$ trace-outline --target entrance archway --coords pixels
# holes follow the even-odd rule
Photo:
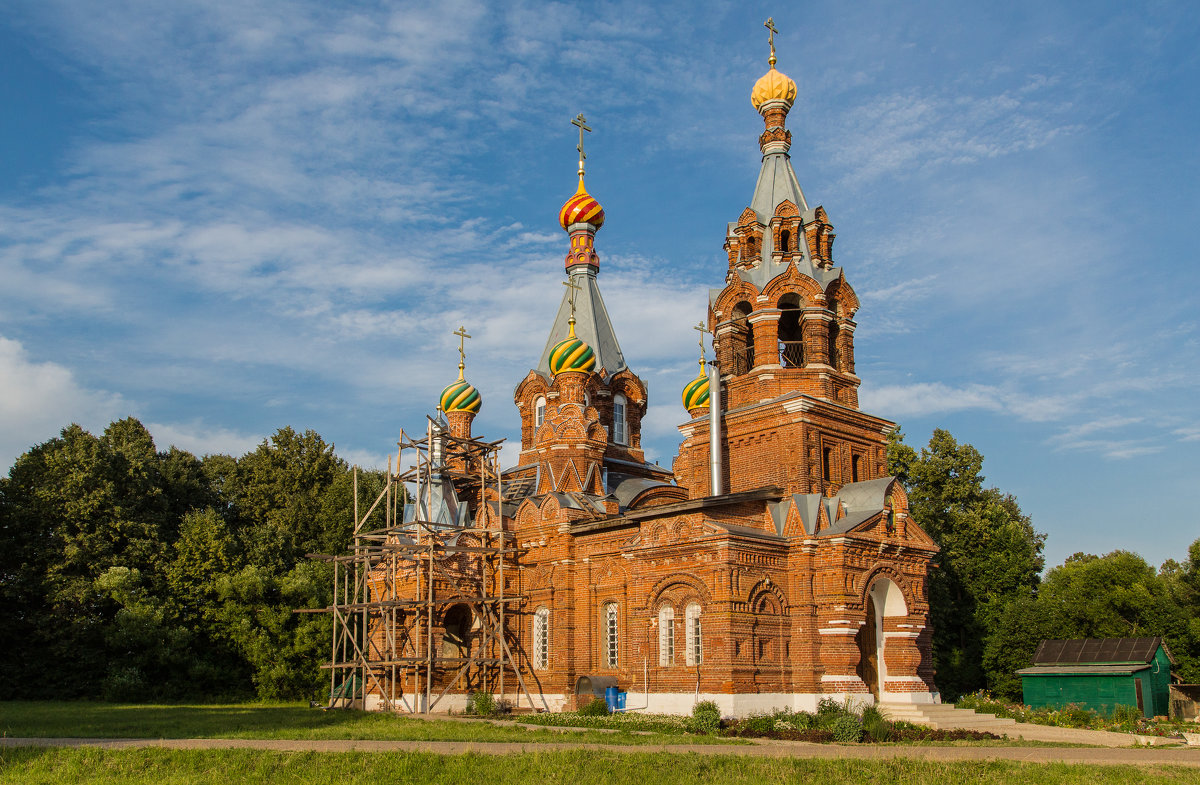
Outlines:
[[[884,619],[888,617],[906,617],[908,613],[903,593],[897,584],[885,577],[878,577],[872,583],[865,602],[865,620],[856,637],[860,653],[858,673],[876,700],[880,700],[888,676],[885,656],[886,640],[884,629]]]

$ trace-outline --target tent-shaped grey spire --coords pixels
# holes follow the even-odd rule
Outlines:
[[[795,204],[803,222],[807,224],[815,218],[815,209],[809,207],[786,151],[776,150],[764,155],[761,169],[750,206],[761,224],[767,227],[778,206],[788,199]],[[761,249],[761,260],[753,269],[739,271],[740,277],[761,290],[773,279],[787,270],[788,262],[775,262],[772,258],[774,249],[772,232],[766,231],[763,235]],[[799,241],[800,256],[795,259],[794,263],[799,272],[816,280],[823,289],[840,276],[840,268],[823,269],[813,263],[807,243]],[[733,234],[736,224],[730,223],[727,232]]]
[[[580,288],[576,296],[576,336],[590,345],[596,357],[595,371],[600,372],[603,368],[605,376],[610,376],[627,367],[615,333],[597,284],[595,270],[583,265],[577,265],[570,270],[569,281]],[[569,300],[570,290],[566,290],[564,294],[537,369],[542,374],[550,377],[549,356],[554,346],[568,336],[571,311]]]

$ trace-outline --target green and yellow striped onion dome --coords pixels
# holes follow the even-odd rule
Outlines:
[[[460,376],[458,380],[445,388],[442,392],[440,398],[440,407],[444,413],[461,412],[477,413],[481,409],[482,398],[477,389]]]
[[[685,386],[682,393],[682,402],[685,409],[690,411],[695,408],[707,406],[709,401],[709,379],[702,369],[699,375]]]
[[[575,335],[574,324],[572,320],[568,337],[554,346],[549,357],[549,366],[552,374],[556,375],[566,371],[589,372],[593,370],[596,364],[595,353],[589,345]]]

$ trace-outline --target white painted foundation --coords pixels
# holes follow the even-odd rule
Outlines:
[[[702,701],[714,701],[725,717],[743,717],[757,713],[768,713],[775,709],[786,708],[790,710],[815,712],[821,699],[832,699],[840,703],[848,701],[855,706],[872,705],[875,701],[870,693],[852,692],[811,694],[805,693],[658,693],[628,692],[626,702],[626,712],[639,713],[690,715],[695,704]],[[940,703],[940,696],[937,692],[922,691],[918,692],[883,692],[880,701],[889,703],[932,704]],[[547,693],[541,696],[533,695],[535,707],[540,710],[562,711],[568,695]],[[466,708],[467,696],[463,694],[445,695],[435,708],[436,712],[461,712]],[[367,711],[383,710],[382,699],[373,695],[367,697],[366,706]],[[417,712],[424,711],[424,699],[422,695],[415,700]],[[401,709],[411,711],[412,702],[406,701]],[[523,708],[529,705],[523,694],[519,706]],[[515,696],[508,694],[505,698],[516,705]]]

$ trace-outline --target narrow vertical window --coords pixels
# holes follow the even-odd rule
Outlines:
[[[674,610],[672,606],[666,605],[659,609],[659,666],[669,666],[674,664]]]
[[[701,608],[698,603],[692,602],[687,606],[685,614],[686,634],[686,664],[692,666],[702,664],[703,656],[701,620]]]
[[[825,481],[829,481],[831,478],[831,466],[832,450],[828,447],[822,448],[822,476]]]
[[[790,232],[786,229],[781,231],[780,238],[780,251],[785,254],[790,252]]]
[[[614,396],[613,409],[613,442],[624,445],[628,443],[627,438],[626,415],[626,399],[621,395]]]
[[[534,616],[533,636],[534,668],[541,670],[547,669],[549,665],[549,621],[550,613],[548,608],[542,607],[537,610]]]
[[[545,417],[546,401],[546,397],[539,397],[535,404],[535,428],[540,428],[544,422]]]
[[[617,603],[607,603],[604,608],[605,642],[606,646],[605,655],[605,663],[608,668],[618,668],[619,658],[619,632]]]
[[[861,474],[862,456],[856,454],[852,456],[852,482],[859,482],[861,479]]]

